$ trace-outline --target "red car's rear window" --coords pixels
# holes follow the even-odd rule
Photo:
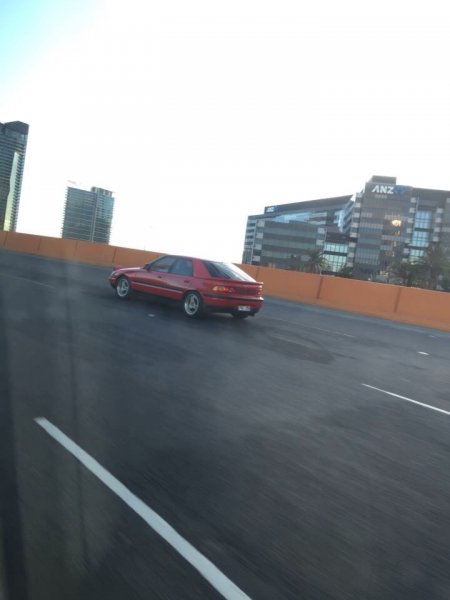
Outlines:
[[[234,265],[230,263],[217,262],[209,261],[203,261],[206,268],[211,277],[223,278],[228,279],[247,281],[254,281],[254,279],[248,275],[243,271]]]

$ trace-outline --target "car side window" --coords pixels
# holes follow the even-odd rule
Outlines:
[[[151,271],[153,271],[165,273],[169,272],[169,270],[175,261],[175,257],[166,256],[159,259],[153,263],[152,263],[151,267]]]
[[[183,258],[178,258],[175,262],[170,270],[171,273],[174,274],[186,276],[193,276],[193,267],[192,260]]]

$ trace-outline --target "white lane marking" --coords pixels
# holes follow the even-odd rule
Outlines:
[[[278,321],[305,328],[324,332],[351,338],[356,338],[356,336],[349,334],[337,331],[321,328],[317,327],[296,322],[290,321],[289,320],[265,315],[269,319]]]
[[[422,355],[429,356],[429,353],[421,351],[418,351],[418,354]]]
[[[155,317],[155,314],[148,314],[148,317]]]
[[[3,277],[6,277],[18,280],[24,281],[45,287],[51,288],[52,289],[56,289],[55,286],[48,284],[36,281],[36,280],[29,279],[24,277],[10,275],[8,274],[2,274]]]
[[[162,518],[134,494],[90,455],[74,442],[59,429],[45,418],[39,417],[34,420],[53,438],[77,459],[92,473],[120,498],[189,563],[227,600],[250,600],[250,598],[229,579],[208,559],[198,551],[185,539],[180,535]]]
[[[426,404],[409,398],[404,396],[400,395],[366,384],[363,383],[362,386],[375,390],[394,397],[407,401],[414,404],[419,405],[432,410],[448,415],[450,415],[450,412],[436,407],[431,405]]]

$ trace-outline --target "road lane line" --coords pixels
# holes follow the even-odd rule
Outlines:
[[[418,354],[422,355],[429,356],[429,353],[421,351],[418,351]]]
[[[198,551],[185,539],[180,535],[162,518],[134,494],[91,456],[48,420],[42,417],[34,418],[36,423],[78,460],[138,515],[189,563],[227,600],[250,600],[250,598],[229,579],[208,559]]]
[[[394,397],[407,401],[414,404],[419,405],[432,410],[448,415],[450,415],[450,412],[443,409],[438,408],[409,398],[404,396],[400,395],[366,384],[363,383],[362,386],[375,390]]]
[[[24,277],[16,276],[11,275],[2,273],[2,276],[18,280],[24,281],[45,287],[52,288],[50,289],[55,289],[55,286],[48,284],[36,281],[36,280],[29,279]]]

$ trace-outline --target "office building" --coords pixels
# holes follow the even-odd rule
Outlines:
[[[287,269],[301,270],[303,265],[308,259],[308,252],[315,249],[321,249],[328,263],[328,270],[335,273],[345,265],[348,246],[348,235],[350,228],[353,202],[351,195],[338,197],[271,206],[265,208],[264,214],[248,216],[243,257],[243,263]]]
[[[67,187],[66,200],[63,225],[62,230],[62,237],[66,238],[104,243],[108,244],[110,239],[110,233],[115,199],[112,192],[107,190],[92,186],[91,190],[84,190],[73,187]]]
[[[394,263],[419,260],[431,243],[440,243],[450,250],[450,191],[428,189],[402,185],[398,185],[395,177],[374,176],[366,184],[363,191],[356,195],[350,231],[350,238],[347,265],[353,268],[354,277],[384,281],[389,280],[391,268]]]
[[[413,262],[419,260],[425,253],[430,244],[440,243],[450,251],[450,191],[398,185],[395,177],[373,176],[365,185],[362,191],[354,195],[266,207],[264,214],[248,216],[243,258],[243,263],[280,268],[301,270],[311,249],[321,249],[328,266],[323,272],[331,274],[338,272],[346,266],[356,278],[378,281],[389,281],[394,266],[401,262]]]
[[[27,142],[29,125],[19,121],[14,122],[0,123],[0,230],[15,231],[17,222]]]

